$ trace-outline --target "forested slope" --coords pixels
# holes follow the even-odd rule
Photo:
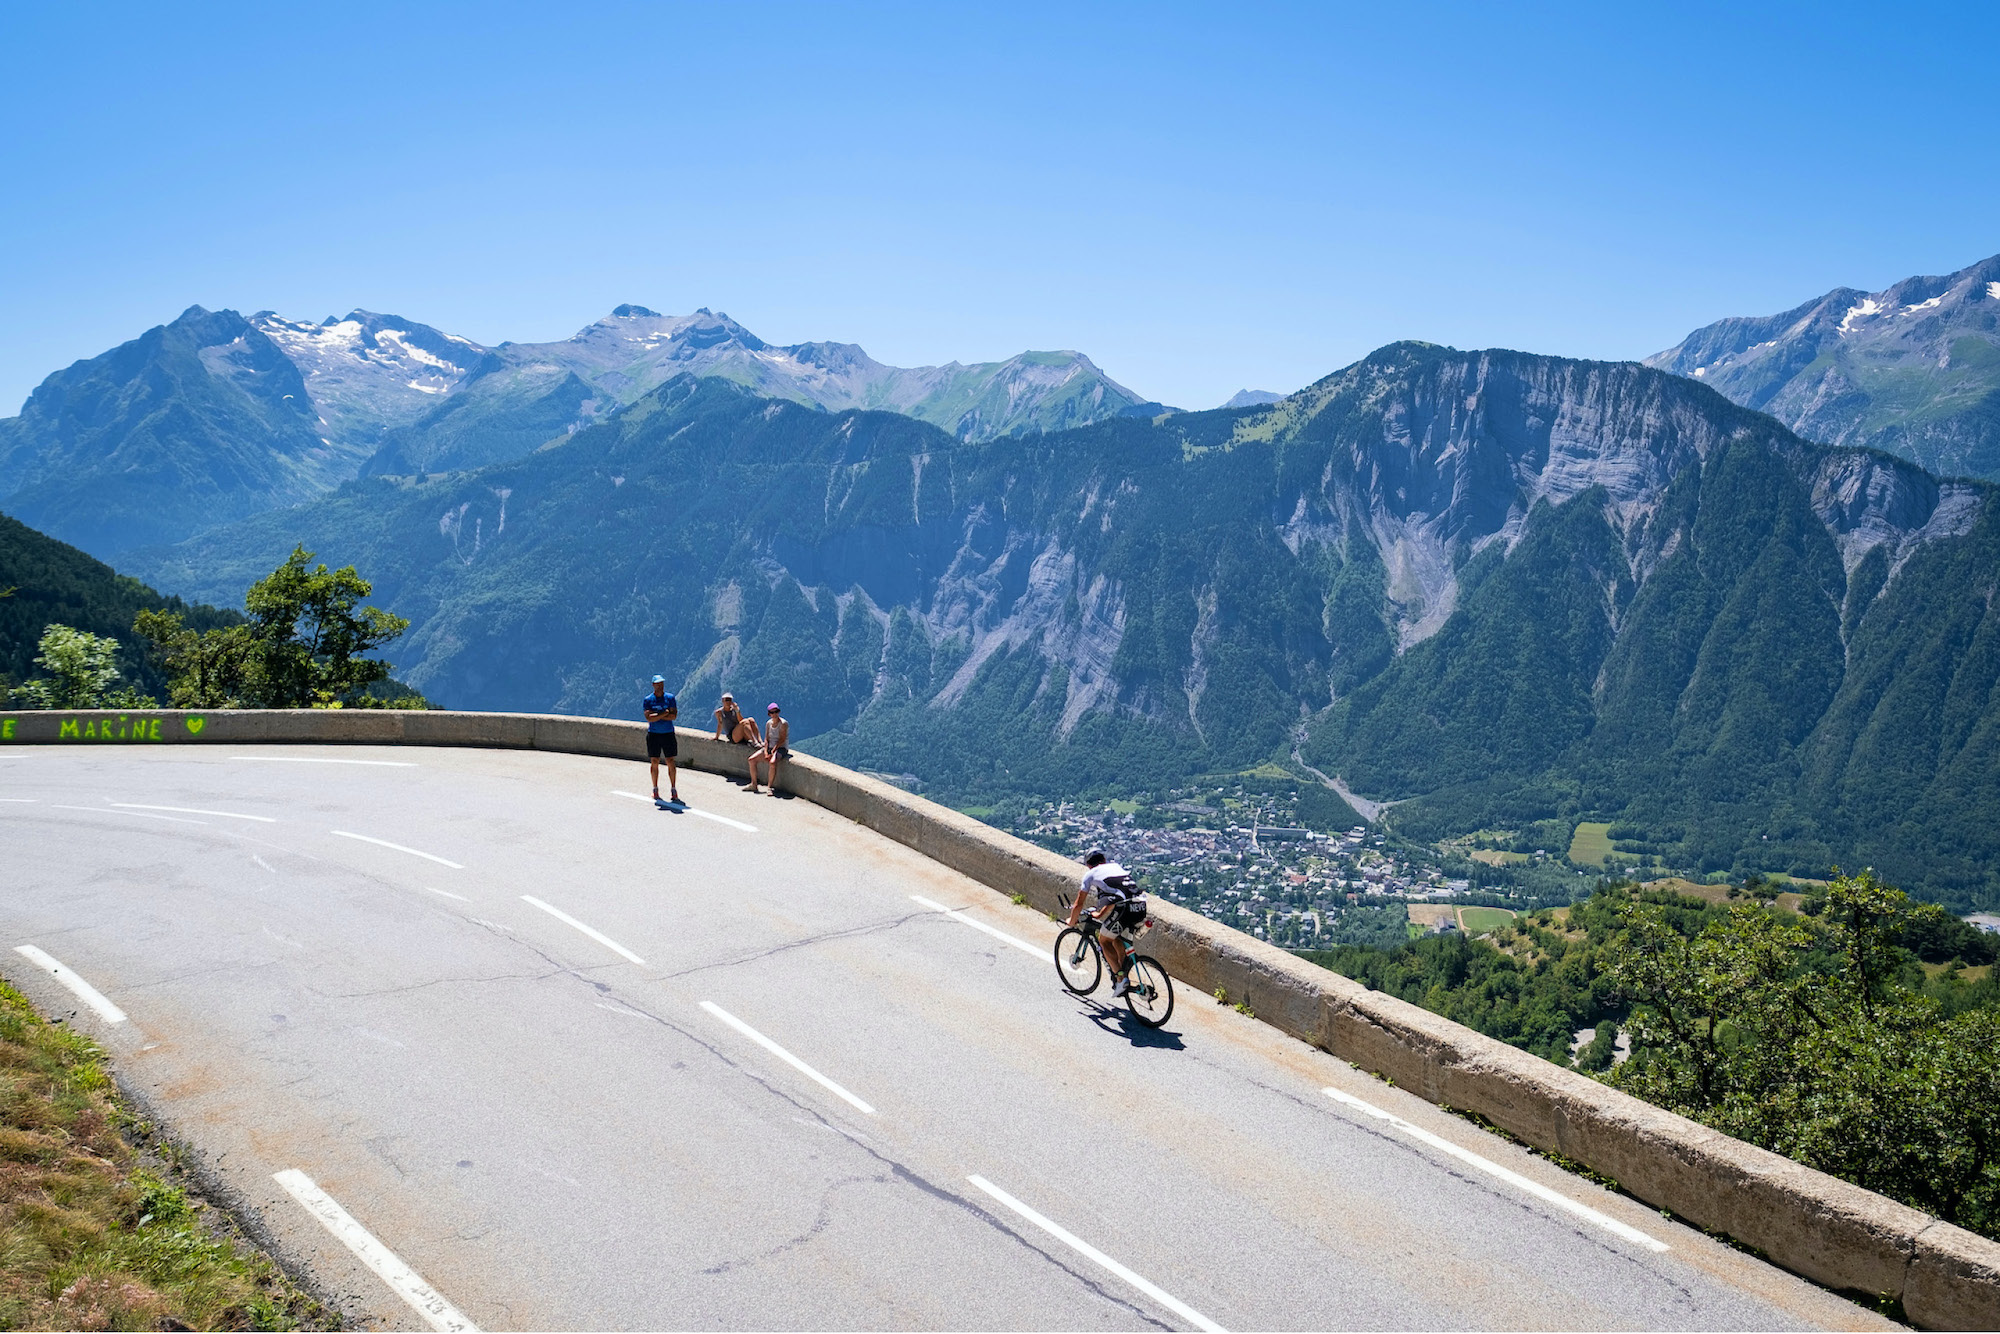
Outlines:
[[[240,621],[239,614],[163,596],[134,578],[124,576],[73,547],[50,538],[5,515],[0,515],[0,591],[14,590],[0,602],[0,685],[18,683],[40,674],[34,663],[38,641],[48,625],[55,622],[121,641],[117,663],[124,680],[142,692],[164,699],[166,686],[155,666],[149,663],[131,626],[140,610],[166,610],[181,614],[190,627],[203,630]]]

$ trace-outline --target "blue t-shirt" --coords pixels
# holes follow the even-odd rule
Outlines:
[[[641,713],[644,718],[647,709],[659,711],[677,708],[677,700],[675,695],[671,693],[658,697],[648,692],[642,699]],[[671,733],[674,729],[675,723],[669,719],[648,719],[648,731],[655,733]]]

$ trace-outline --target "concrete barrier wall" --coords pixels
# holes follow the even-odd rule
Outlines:
[[[1940,1329],[2000,1329],[2000,1244],[1680,1117],[1297,958],[1287,952],[1156,899],[1146,949],[1162,959],[1182,989],[1229,995],[1281,1030],[1439,1104],[1477,1113],[1532,1146],[1564,1155],[1616,1180],[1635,1197],[1760,1250],[1776,1263],[1832,1288],[1897,1298],[1917,1325]],[[101,745],[328,743],[519,748],[643,760],[643,723],[543,715],[385,711],[142,712],[0,713],[0,744]],[[783,767],[782,788],[887,836],[1008,896],[1053,915],[1081,876],[1077,864],[957,812],[825,761],[798,756]],[[690,768],[742,778],[748,750],[683,728],[678,735],[681,762]]]

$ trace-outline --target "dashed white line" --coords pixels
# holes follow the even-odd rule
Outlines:
[[[1198,1328],[1211,1334],[1225,1334],[1222,1327],[1118,1262],[1086,1243],[1076,1236],[979,1175],[967,1177],[973,1185],[1070,1248],[1140,1291]]]
[[[36,799],[9,798],[0,798],[0,803],[21,804],[37,804]]]
[[[603,1002],[596,1002],[596,1007],[605,1010],[630,1017],[635,1017],[646,1019],[652,1018],[642,1012],[614,1004]]]
[[[426,859],[453,869],[464,869],[463,865],[442,857],[375,837],[339,830],[331,830],[333,835],[371,844]]]
[[[1039,960],[1045,957],[1045,951],[1025,941],[976,920],[958,910],[953,910],[924,897],[911,895],[911,899],[923,906],[952,918],[1026,952]]]
[[[693,815],[723,824],[745,832],[755,833],[759,831],[758,827],[721,815],[681,803],[680,807],[681,813]],[[653,805],[654,799],[644,795],[623,790],[612,789],[611,794]]]
[[[418,767],[417,762],[412,762],[324,757],[279,756],[259,756],[237,755],[229,757],[234,761],[314,763],[356,765],[380,767]]]
[[[1666,1252],[1672,1247],[1654,1237],[1439,1136],[1353,1095],[1329,1087],[1323,1090],[1329,1097],[1374,1119],[1386,1123],[1431,1147],[1629,1241],[1657,1252]]]
[[[25,944],[16,947],[16,952],[46,971],[108,1023],[115,1025],[127,1022],[128,1017],[124,1011],[73,971],[34,945]]]
[[[274,1179],[348,1249],[441,1334],[456,1331],[476,1332],[477,1327],[325,1192],[309,1176],[295,1168],[274,1173]]]
[[[460,895],[428,886],[421,886],[426,891],[446,898],[464,902],[472,901],[465,896]]]
[[[202,809],[133,803],[111,802],[110,807],[124,810],[164,812],[193,815],[200,815],[276,824],[276,819],[272,817]]]
[[[873,1107],[744,1022],[711,1001],[700,1001],[700,1007],[862,1112],[871,1116],[876,1114]]]
[[[528,895],[521,895],[523,900],[562,921],[634,963],[644,965],[644,960],[607,936],[566,913],[539,899]]]
[[[96,807],[55,803],[51,803],[51,808],[86,812],[100,814],[115,814],[178,823],[206,826],[209,822],[134,810],[116,810],[105,807]]]

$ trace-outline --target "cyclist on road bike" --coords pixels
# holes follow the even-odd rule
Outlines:
[[[1108,860],[1104,853],[1093,849],[1083,858],[1087,869],[1071,908],[1068,925],[1077,927],[1088,906],[1095,932],[1113,975],[1112,997],[1122,997],[1131,986],[1127,975],[1128,943],[1145,924],[1148,912],[1146,901],[1133,876],[1119,863]]]

